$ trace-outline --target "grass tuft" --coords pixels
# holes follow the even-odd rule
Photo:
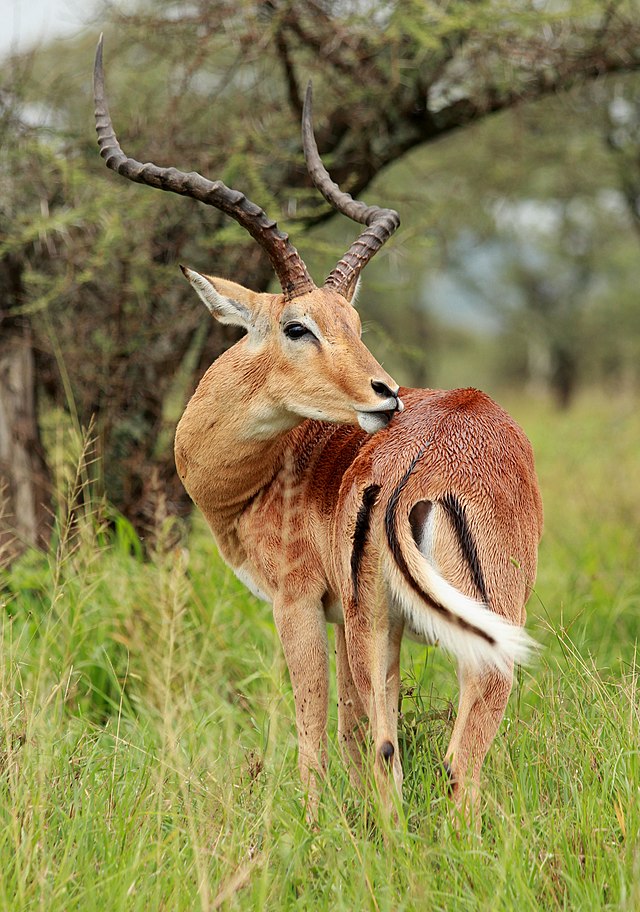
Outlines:
[[[397,830],[382,834],[370,806],[353,793],[335,745],[336,713],[332,711],[330,769],[316,831],[307,827],[297,773],[293,703],[286,668],[268,608],[251,597],[222,564],[203,525],[197,520],[187,549],[171,546],[171,530],[158,530],[158,546],[146,562],[130,524],[90,499],[90,433],[77,444],[75,469],[62,474],[56,533],[49,555],[29,553],[0,576],[0,907],[13,910],[285,909],[462,910],[640,909],[640,738],[639,679],[640,579],[637,574],[640,500],[635,463],[640,442],[640,420],[626,404],[590,402],[561,417],[533,404],[519,415],[536,449],[547,517],[538,582],[529,606],[530,628],[544,646],[535,666],[519,672],[505,720],[485,766],[482,838],[451,828],[441,762],[452,726],[457,695],[453,667],[438,651],[405,645],[401,740],[405,778],[404,818]]]

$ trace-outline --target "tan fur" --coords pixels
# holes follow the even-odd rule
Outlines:
[[[220,294],[234,298],[252,313],[249,334],[210,366],[185,410],[175,437],[176,464],[183,483],[209,523],[224,559],[271,602],[290,673],[295,698],[300,770],[313,810],[325,765],[328,686],[327,618],[339,619],[342,604],[344,626],[336,629],[340,745],[358,781],[363,712],[370,717],[375,753],[375,776],[386,807],[390,807],[403,782],[397,736],[400,644],[406,622],[395,593],[396,581],[386,570],[391,559],[384,512],[396,491],[398,546],[408,563],[420,561],[408,521],[414,505],[454,494],[463,504],[486,584],[491,609],[515,625],[524,624],[524,606],[535,575],[537,545],[542,526],[542,513],[530,445],[521,430],[495,403],[478,391],[400,390],[406,411],[396,414],[387,427],[370,436],[358,427],[356,408],[374,409],[380,401],[371,381],[396,386],[360,340],[360,319],[345,298],[327,287],[285,303],[283,295],[257,295],[230,282],[207,277]],[[511,671],[460,667],[460,711],[448,751],[455,802],[467,810],[476,803],[481,765],[502,718],[511,686]],[[436,505],[431,559],[451,584],[472,598],[479,598],[473,576],[444,510]],[[322,339],[288,342],[281,321],[286,310],[289,319],[312,320]],[[424,452],[398,494],[398,488],[417,452]],[[369,487],[373,505],[367,512],[361,504]],[[313,409],[323,420],[303,418]]]

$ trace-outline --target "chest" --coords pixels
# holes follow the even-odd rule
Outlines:
[[[251,591],[263,598],[272,599],[276,593],[293,588],[303,592],[306,578],[312,578],[316,581],[325,577],[324,558],[326,534],[323,519],[302,485],[282,483],[277,478],[275,483],[255,497],[236,522],[235,531],[244,560],[233,569]]]

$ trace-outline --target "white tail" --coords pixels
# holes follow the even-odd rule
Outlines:
[[[413,576],[425,597],[420,596],[407,582],[393,560],[388,558],[386,572],[392,584],[392,591],[401,606],[411,630],[427,643],[439,645],[469,671],[476,674],[495,669],[504,674],[509,674],[514,663],[528,664],[537,645],[524,628],[507,622],[483,603],[465,595],[449,583],[418,553],[410,563]]]

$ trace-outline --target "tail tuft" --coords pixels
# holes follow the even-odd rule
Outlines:
[[[511,624],[484,604],[465,595],[450,584],[419,551],[412,538],[401,542],[397,540],[387,560],[387,577],[391,584],[391,589],[408,622],[415,633],[429,643],[437,643],[471,671],[478,672],[492,668],[509,674],[513,663],[524,664],[530,662],[537,647],[534,641],[522,627]]]

